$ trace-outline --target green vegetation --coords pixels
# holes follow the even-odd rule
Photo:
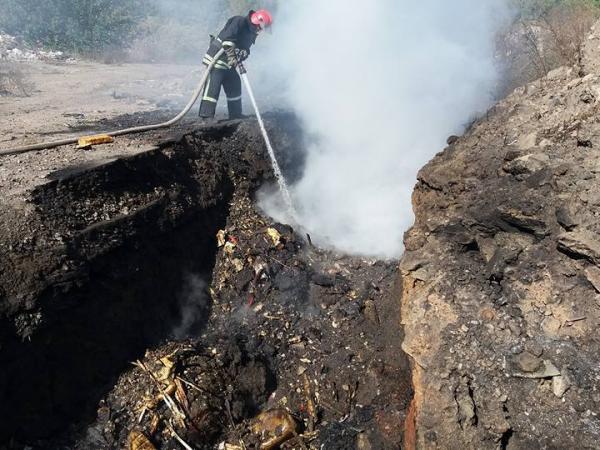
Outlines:
[[[250,9],[257,6],[258,2],[247,0],[0,0],[0,30],[20,38],[30,44],[90,57],[102,57],[129,49],[133,45],[146,59],[177,60],[198,52],[208,41],[208,34],[216,32],[218,27],[229,15],[246,13]],[[275,0],[266,0],[267,5]]]
[[[136,34],[140,21],[152,11],[150,0],[0,0],[0,28],[10,34],[18,36],[27,42],[58,50],[94,56],[126,46],[128,41]]]
[[[208,34],[217,32],[228,16],[235,14],[245,14],[250,9],[264,7],[276,10],[278,0],[0,0],[0,30],[19,37],[29,44],[94,58],[104,58],[108,55],[140,61],[199,61],[208,43]],[[499,39],[499,54],[506,71],[510,86],[517,85],[543,75],[553,68],[565,64],[576,65],[580,59],[583,42],[591,24],[600,16],[600,0],[506,0],[513,3],[515,10],[515,20]]]

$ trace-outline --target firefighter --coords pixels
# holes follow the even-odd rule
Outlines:
[[[256,38],[261,31],[270,29],[273,21],[272,16],[266,9],[258,11],[250,11],[247,16],[235,16],[229,19],[218,37],[211,36],[211,42],[208,50],[203,60],[203,64],[207,66],[211,63],[219,50],[224,49],[225,51],[217,61],[207,81],[203,94],[199,112],[200,118],[209,119],[214,117],[222,85],[227,97],[229,115],[230,119],[242,118],[242,95],[241,80],[236,68],[238,61],[242,62],[250,55],[250,48],[255,42]]]

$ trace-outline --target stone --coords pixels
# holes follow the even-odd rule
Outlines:
[[[447,141],[447,145],[453,145],[460,140],[459,136],[453,135],[452,135],[448,137],[446,143]]]
[[[364,313],[365,318],[374,324],[379,325],[380,321],[375,302],[370,299],[365,301],[363,313]]]
[[[576,214],[573,206],[569,205],[563,205],[556,209],[556,217],[559,224],[567,231],[571,231],[579,225],[580,221],[576,218]]]
[[[502,221],[503,221],[512,226],[522,230],[526,230],[540,237],[545,236],[548,232],[548,225],[543,217],[527,213],[518,209],[505,206],[498,207],[498,213]]]
[[[481,254],[485,262],[489,263],[493,257],[496,251],[497,247],[494,240],[490,238],[478,237],[476,240],[478,246]]]
[[[557,248],[568,255],[573,255],[585,258],[596,265],[600,265],[600,242],[598,239],[598,235],[589,230],[579,230],[576,231],[564,233],[559,236]]]
[[[521,366],[519,359],[527,353],[520,355],[517,361],[518,368],[522,370],[517,373],[513,374],[513,376],[521,378],[537,379],[550,378],[562,375],[561,373],[552,362],[547,360],[543,360],[543,361],[538,358],[534,358],[532,354],[531,357],[536,359],[532,359],[527,366],[525,366],[529,368],[533,366],[533,362],[536,360],[540,361],[542,363],[535,370],[531,371],[523,370],[523,366]]]
[[[520,136],[517,141],[517,147],[523,150],[526,150],[535,147],[537,143],[537,139],[538,137],[537,132],[533,132],[528,134]]]
[[[531,174],[540,171],[549,165],[550,159],[545,153],[535,153],[522,156],[515,159],[504,164],[503,169],[506,172],[514,175]]]
[[[511,347],[510,352],[514,355],[518,355],[522,353],[523,351],[523,346],[520,344],[518,344]]]
[[[534,356],[539,357],[543,354],[543,350],[544,351],[542,346],[536,342],[528,342],[525,347],[527,351],[534,355]]]
[[[599,268],[595,266],[591,266],[587,268],[586,268],[584,272],[587,279],[592,285],[597,292],[600,293],[600,268]]]
[[[552,389],[555,396],[561,399],[570,387],[570,381],[567,375],[561,375],[559,376],[553,377],[552,382]]]
[[[520,354],[517,358],[517,363],[520,369],[524,372],[535,372],[540,368],[542,364],[542,360],[532,354],[528,352],[525,352]]]

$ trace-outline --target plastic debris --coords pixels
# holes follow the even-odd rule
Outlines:
[[[226,234],[224,230],[219,230],[216,236],[217,240],[217,244],[219,248],[225,246],[226,240]]]
[[[225,242],[224,249],[225,253],[229,255],[231,255],[234,253],[236,246],[235,244],[230,241],[226,243]]]
[[[78,140],[78,149],[88,148],[94,145],[97,145],[114,142],[114,138],[108,135],[102,134],[104,135],[99,135],[89,136],[83,137]]]
[[[286,410],[282,409],[272,409],[261,414],[256,418],[254,424],[250,427],[253,433],[260,436],[262,443],[260,448],[264,450],[270,450],[275,448],[285,442],[296,434],[296,424],[294,420]]]
[[[274,246],[277,247],[281,242],[281,234],[274,228],[268,228],[267,231],[268,236],[270,237],[272,241]]]
[[[144,434],[139,431],[135,430],[130,433],[129,438],[129,450],[156,450],[156,448]]]

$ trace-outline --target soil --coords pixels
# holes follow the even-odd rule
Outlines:
[[[0,158],[0,363],[0,445],[5,448],[148,449],[194,448],[453,449],[597,448],[599,439],[600,373],[597,362],[600,315],[600,192],[599,187],[600,28],[597,24],[586,44],[580,67],[555,69],[547,76],[514,91],[458,137],[420,171],[412,200],[417,222],[405,235],[406,251],[400,262],[354,258],[315,248],[301,230],[275,223],[258,210],[253,196],[261,184],[274,182],[262,140],[253,119],[200,127],[191,117],[169,132],[128,137],[88,152],[67,148]],[[76,66],[35,65],[31,70],[39,98],[6,99],[0,106],[5,145],[36,142],[42,133],[66,134],[60,114],[85,114],[66,117],[72,129],[116,126],[165,117],[171,112],[109,94],[114,78],[102,90],[84,82]],[[292,115],[279,113],[268,116],[267,124],[287,178],[292,181],[300,174],[303,160],[301,127]],[[131,73],[135,65],[100,70],[104,79]],[[84,111],[86,92],[95,106]],[[62,79],[77,81],[60,87]]]
[[[416,395],[411,409],[410,440],[418,448],[506,448],[597,448],[600,436],[599,407],[600,371],[596,360],[600,344],[597,331],[600,324],[599,294],[599,215],[600,79],[598,71],[599,25],[587,42],[583,68],[557,68],[547,76],[514,91],[477,122],[466,135],[455,140],[420,171],[413,199],[417,223],[405,236],[406,251],[401,264],[404,285],[402,313],[405,335],[403,347],[414,363],[413,380]]]
[[[0,159],[1,186],[0,289],[0,448],[181,448],[181,440],[195,448],[257,448],[284,433],[282,448],[400,448],[411,394],[410,367],[400,348],[398,262],[354,258],[315,248],[301,232],[272,221],[257,208],[253,195],[262,184],[274,182],[266,151],[254,120],[232,121],[202,127],[191,117],[169,131],[120,138],[114,143],[84,151],[66,147]],[[158,121],[172,116],[174,111],[158,109],[148,82],[116,82],[137,73],[139,66],[51,65],[38,63],[24,66],[40,92],[11,104],[10,113],[2,115],[5,145],[18,145],[62,137],[75,130],[97,130]],[[288,180],[298,178],[303,161],[301,128],[293,116],[281,113],[267,115],[267,124]],[[178,92],[165,85],[181,68],[142,66],[148,73],[167,74],[157,86],[164,92]],[[91,78],[102,79],[102,87],[88,83]],[[10,97],[0,108],[9,108]]]

